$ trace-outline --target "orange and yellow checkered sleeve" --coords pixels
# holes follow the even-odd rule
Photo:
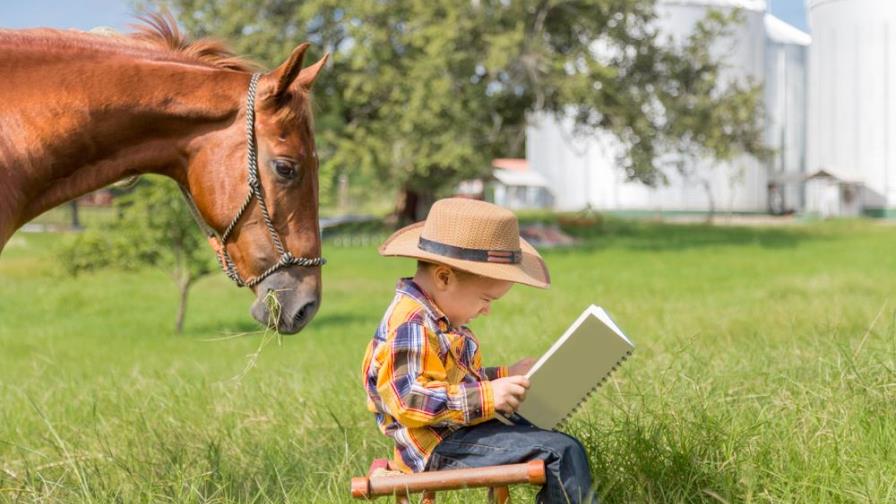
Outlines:
[[[509,376],[509,368],[506,366],[497,366],[495,367],[487,367],[482,369],[483,374],[490,380],[494,380],[499,378],[503,378]]]

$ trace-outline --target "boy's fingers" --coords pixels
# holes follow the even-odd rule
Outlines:
[[[513,384],[509,387],[508,391],[515,397],[520,396],[525,396],[526,392],[526,390],[523,386],[514,384]]]
[[[527,388],[529,387],[529,382],[528,378],[527,378],[522,375],[514,375],[499,379],[505,383],[510,384],[515,384]]]
[[[517,375],[512,377],[511,377],[513,383],[525,388],[529,388],[530,384],[529,379],[521,375]]]

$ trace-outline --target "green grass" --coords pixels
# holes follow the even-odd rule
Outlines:
[[[555,285],[547,291],[516,287],[494,307],[492,316],[474,322],[487,363],[507,362],[542,351],[590,301],[605,306],[637,344],[636,354],[565,428],[585,441],[603,502],[896,502],[896,234],[891,226],[862,222],[839,222],[784,228],[676,226],[610,220],[576,232],[585,240],[580,248],[546,252]],[[177,292],[163,272],[105,273],[71,279],[53,266],[54,235],[18,234],[0,257],[0,501],[155,502],[348,502],[349,477],[363,473],[370,459],[388,454],[389,446],[366,411],[359,370],[364,348],[392,294],[395,280],[413,267],[409,261],[379,258],[372,247],[325,247],[324,305],[311,327],[297,336],[264,339],[249,319],[250,293],[234,288],[222,274],[200,281],[192,294],[184,336],[172,335]],[[484,499],[484,492],[472,491],[439,498],[447,503]],[[256,365],[243,373],[264,340]],[[513,495],[523,499],[532,491],[520,488]]]

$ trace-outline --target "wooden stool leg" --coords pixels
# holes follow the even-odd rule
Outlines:
[[[498,487],[493,487],[489,488],[489,502],[496,504],[505,504],[510,502],[509,490],[507,486],[500,486]]]
[[[435,504],[436,501],[435,492],[429,491],[424,491],[422,495],[422,504]]]

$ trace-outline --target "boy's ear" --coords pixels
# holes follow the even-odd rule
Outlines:
[[[432,272],[437,287],[441,289],[447,287],[452,280],[454,273],[452,269],[444,265],[436,265]]]

